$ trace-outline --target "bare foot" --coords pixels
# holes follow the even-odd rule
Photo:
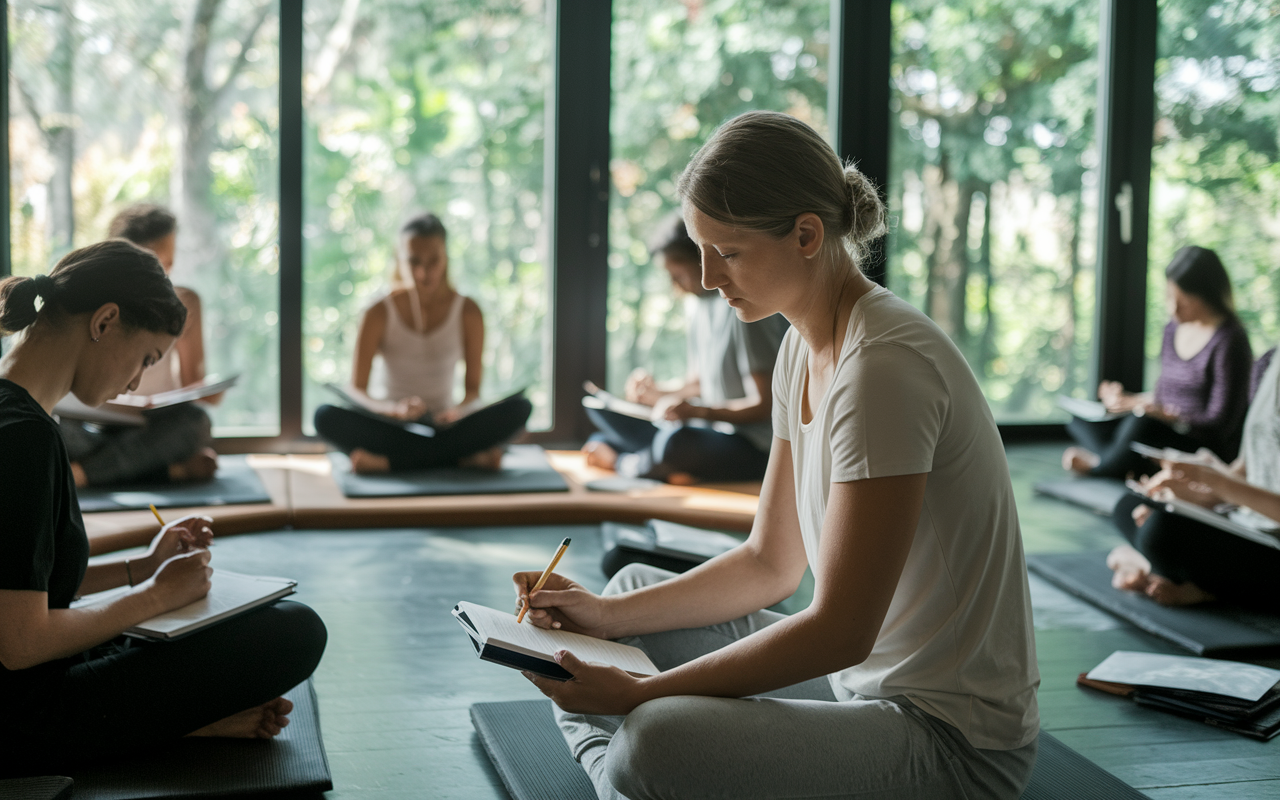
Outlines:
[[[1128,591],[1146,591],[1151,578],[1151,563],[1138,551],[1130,545],[1122,545],[1112,549],[1107,558],[1107,565],[1113,572],[1112,584],[1115,588]]]
[[[78,488],[84,488],[88,486],[88,478],[82,466],[77,462],[72,462],[70,466],[72,472],[75,485]]]
[[[372,453],[363,449],[357,448],[350,453],[350,461],[353,471],[359,474],[365,474],[386,473],[391,471],[391,466],[388,457]]]
[[[1100,461],[1099,456],[1081,447],[1074,446],[1066,449],[1063,454],[1062,463],[1064,469],[1079,474],[1085,474],[1098,465]]]
[[[210,448],[205,447],[184,461],[169,466],[168,471],[170,480],[175,483],[204,481],[211,480],[217,472],[217,453]]]
[[[496,471],[500,469],[503,456],[506,448],[496,447],[473,454],[464,458],[459,462],[459,466]]]
[[[293,703],[282,696],[260,706],[243,711],[206,726],[188,735],[195,737],[246,738],[271,739],[280,733],[289,723],[288,715],[293,709]]]
[[[586,462],[588,466],[596,467],[601,469],[612,470],[616,468],[618,454],[611,446],[606,443],[598,441],[589,441],[582,447],[581,451],[586,454]]]
[[[666,475],[666,482],[672,485],[683,486],[688,486],[696,483],[696,478],[689,473],[679,472],[674,472]]]
[[[1210,601],[1216,597],[1190,582],[1179,584],[1159,575],[1151,575],[1146,586],[1145,593],[1159,604],[1167,606],[1188,606]]]

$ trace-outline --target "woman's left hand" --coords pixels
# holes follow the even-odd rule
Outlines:
[[[605,715],[626,715],[644,701],[641,690],[642,680],[616,667],[584,662],[568,651],[559,651],[554,656],[558,664],[574,676],[572,680],[558,681],[527,672],[522,673],[561,709],[571,713]]]
[[[146,555],[134,563],[145,564],[145,574],[139,574],[135,566],[134,576],[135,584],[148,578],[166,561],[174,556],[201,549],[206,549],[211,545],[213,536],[212,519],[201,515],[191,515],[167,524],[153,539]]]
[[[706,418],[706,408],[692,403],[685,398],[668,405],[662,409],[662,419],[669,421],[684,421],[693,418]]]
[[[1151,478],[1145,485],[1148,496],[1158,500],[1167,495],[1208,508],[1211,508],[1224,501],[1213,488],[1220,473],[1213,466],[1180,462],[1162,461],[1162,470]]]

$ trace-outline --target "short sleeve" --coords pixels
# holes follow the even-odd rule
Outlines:
[[[843,364],[831,390],[831,482],[844,482],[872,478],[932,472],[934,453],[942,433],[950,402],[947,388],[937,369],[920,354],[899,345],[876,343],[863,346]]]
[[[772,417],[774,437],[791,442],[792,438],[790,433],[789,410],[791,399],[791,384],[796,371],[795,364],[799,357],[797,337],[795,333],[789,330],[784,335],[780,344],[778,360],[772,376]]]
[[[778,358],[781,344],[789,326],[785,318],[778,313],[773,316],[750,323],[742,323],[741,332],[748,368],[751,373],[769,373],[773,371]]]
[[[56,441],[57,433],[52,426],[37,420],[11,422],[0,427],[0,507],[0,589],[48,591],[55,553],[55,513],[59,475],[57,459],[60,450]]]

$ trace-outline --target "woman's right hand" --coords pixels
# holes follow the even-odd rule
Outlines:
[[[543,588],[530,595],[530,591],[541,576],[541,571],[518,572],[513,577],[517,597],[516,608],[517,616],[528,596],[531,608],[525,619],[538,627],[546,629],[554,628],[601,638],[607,638],[605,627],[606,619],[604,600],[575,582],[556,573],[549,576]]]
[[[652,406],[661,395],[655,380],[650,373],[642,368],[636,368],[627,378],[624,395],[626,400]]]
[[[405,421],[414,421],[419,419],[427,413],[427,407],[424,401],[415,395],[396,402],[391,414],[394,418]]]
[[[1117,381],[1102,381],[1099,386],[1097,394],[1099,399],[1110,413],[1132,410],[1132,397],[1125,392],[1123,385]]]
[[[154,594],[162,613],[181,608],[205,597],[210,592],[213,569],[209,567],[210,553],[206,548],[176,555],[164,562],[150,580],[148,590]]]

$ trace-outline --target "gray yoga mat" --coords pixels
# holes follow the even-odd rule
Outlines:
[[[569,488],[563,477],[550,465],[542,448],[536,445],[511,445],[503,458],[501,470],[489,470],[454,467],[371,475],[359,475],[351,472],[349,459],[341,453],[330,453],[333,465],[333,475],[344,495],[349,498],[362,498],[564,492]]]
[[[1034,491],[1040,494],[1058,499],[1084,508],[1102,516],[1110,517],[1118,501],[1129,492],[1123,482],[1112,478],[1077,477],[1048,480],[1035,484]]]
[[[1227,603],[1216,602],[1187,607],[1164,607],[1142,594],[1115,589],[1111,584],[1112,571],[1106,567],[1106,553],[1094,552],[1081,554],[1040,554],[1027,556],[1027,568],[1060,588],[1146,631],[1202,656],[1217,657],[1253,655],[1280,649],[1280,617],[1244,609]]]
[[[241,504],[265,504],[271,502],[271,497],[244,455],[219,456],[218,472],[212,481],[195,483],[121,486],[112,488],[94,487],[76,490],[82,513],[109,511],[146,510],[151,503],[160,508],[179,508]]]
[[[71,800],[73,788],[73,782],[70,778],[51,776],[0,780],[0,800]]]
[[[471,706],[471,718],[478,735],[512,800],[596,800],[597,794],[582,768],[574,761],[554,720],[550,700],[532,700],[494,703],[479,703]],[[1145,796],[1068,747],[1048,733],[1041,731],[1034,774],[1021,800],[1142,800]]]
[[[183,739],[155,753],[75,773],[74,800],[158,800],[170,798],[214,798],[276,794],[316,795],[334,788],[321,736],[316,696],[310,680],[285,695],[296,704],[288,726],[274,740]]]

